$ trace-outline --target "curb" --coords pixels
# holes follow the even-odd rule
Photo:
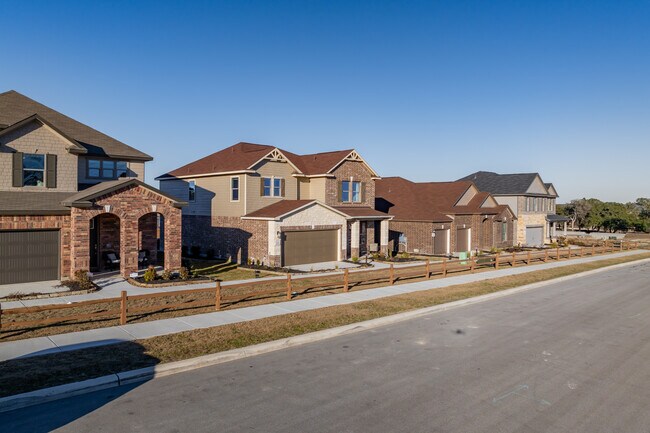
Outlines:
[[[480,303],[562,282],[639,264],[650,263],[650,259],[643,259],[634,261],[613,265],[501,291],[392,315],[370,320],[258,344],[250,346],[184,360],[109,375],[83,381],[71,383],[0,398],[0,413],[114,387],[147,381],[153,379],[232,361],[310,343],[393,324],[431,314],[469,305]]]

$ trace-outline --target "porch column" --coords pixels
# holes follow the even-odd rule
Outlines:
[[[122,217],[120,220],[120,273],[122,277],[129,277],[130,274],[138,271],[138,218]]]
[[[351,223],[351,257],[359,257],[360,233],[360,223],[357,219]]]
[[[563,233],[566,238],[567,235],[567,223],[565,220],[563,227]]]
[[[389,220],[380,220],[380,250],[383,255],[388,254],[389,231]]]
[[[69,277],[73,278],[76,271],[81,270],[90,271],[90,219],[83,211],[73,207],[71,211],[70,250],[70,273]],[[62,277],[68,277],[62,273]]]
[[[181,209],[174,208],[169,212],[164,215],[164,268],[170,270],[175,270],[181,267],[182,227],[182,213]]]

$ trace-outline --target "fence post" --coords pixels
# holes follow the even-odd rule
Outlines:
[[[584,255],[584,247],[582,246],[580,246],[580,257],[582,258]]]
[[[2,306],[0,303],[0,331],[2,328]]]
[[[592,246],[591,250],[592,248],[591,255],[594,256],[595,254],[595,245],[592,245]]]
[[[349,292],[349,271],[346,267],[346,269],[344,269],[344,292]]]
[[[476,261],[475,257],[471,256],[473,257],[470,257],[470,273],[474,273]]]
[[[498,270],[499,268],[499,256],[500,256],[499,252],[497,252],[495,258],[495,270]]]
[[[516,266],[516,252],[513,252],[512,255],[512,259],[511,266],[514,267]]]
[[[556,250],[556,260],[559,261],[560,259],[560,250],[559,245]]]
[[[530,265],[531,259],[531,253],[532,252],[528,251],[527,256],[527,265]]]
[[[127,292],[125,291],[121,291],[121,297],[120,308],[121,312],[120,319],[120,325],[125,325],[127,321]]]
[[[623,243],[624,243],[621,239],[620,246],[620,251],[623,251]]]
[[[428,279],[429,279],[430,275],[430,259],[427,258],[426,262],[425,271],[426,273],[425,278]]]
[[[287,292],[286,296],[287,300],[291,300],[292,298],[292,293],[291,274],[289,273],[287,273]]]
[[[445,258],[443,258],[442,265],[442,273],[443,277],[446,277],[447,275],[447,259]]]
[[[548,262],[548,256],[549,258],[548,250],[549,249],[545,249],[544,263]]]
[[[390,264],[389,275],[390,285],[393,285],[394,283],[394,267],[392,263]]]
[[[217,280],[215,290],[215,310],[218,311],[221,309],[221,282]]]

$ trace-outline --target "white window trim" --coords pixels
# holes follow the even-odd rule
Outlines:
[[[348,182],[349,184],[349,188],[348,192],[349,200],[344,200],[343,195],[343,188],[341,185],[341,203],[346,203],[355,204],[362,203],[362,183],[363,182],[354,180],[348,179],[346,179],[341,181],[343,186],[343,182]],[[354,202],[353,197],[353,184],[358,182],[359,186],[359,200]]]
[[[271,180],[270,191],[271,194],[267,196],[268,195],[262,195],[262,198],[266,199],[281,198],[285,198],[282,194],[282,180],[284,180],[284,178],[279,176],[262,176],[262,183],[264,183],[264,179],[269,179]],[[274,181],[275,179],[279,179],[281,181],[280,186],[280,194],[278,195],[274,195]],[[264,186],[262,186],[262,189],[264,189]]]
[[[229,194],[230,202],[240,202],[241,200],[241,177],[239,176],[230,176],[229,185],[229,189],[230,193]],[[234,191],[232,182],[233,178],[238,180],[237,184],[238,184],[237,188],[238,194],[238,198],[235,200],[233,200],[233,191]]]

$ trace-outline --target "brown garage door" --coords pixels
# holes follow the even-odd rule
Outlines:
[[[434,251],[433,251],[435,255],[445,255],[449,254],[448,248],[448,244],[449,230],[447,229],[439,229],[434,231]]]
[[[284,232],[282,249],[283,255],[282,266],[287,266],[332,261],[336,261],[338,257],[337,251],[338,245],[338,230],[310,230],[308,231],[298,231]]]
[[[59,231],[0,231],[0,284],[8,284],[59,279],[60,254],[59,241]]]

